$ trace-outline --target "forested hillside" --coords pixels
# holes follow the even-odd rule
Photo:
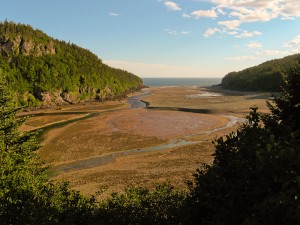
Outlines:
[[[67,102],[72,103],[82,100],[94,99],[103,100],[121,97],[125,95],[128,91],[139,89],[143,84],[142,80],[138,77],[126,71],[118,69],[111,68],[103,63],[95,54],[74,44],[54,39],[48,36],[40,30],[36,30],[29,26],[6,21],[0,24],[0,69],[7,74],[6,78],[9,85],[16,94],[18,101],[20,105],[32,107],[43,106],[53,106],[63,104]]]
[[[284,74],[292,67],[296,65],[299,58],[299,53],[294,55],[288,56],[280,59],[276,59],[269,61],[263,63],[257,66],[251,67],[238,72],[232,72],[226,75],[222,80],[221,87],[228,89],[244,91],[269,91],[276,92],[280,91],[283,84],[282,74]]]

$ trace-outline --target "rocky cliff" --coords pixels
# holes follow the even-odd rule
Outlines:
[[[11,38],[10,38],[6,36],[0,37],[0,52],[2,56],[6,57],[10,57],[13,55],[17,55],[21,54],[26,56],[30,56],[30,55],[38,57],[41,56],[49,54],[51,55],[56,54],[56,49],[52,40],[48,43],[42,43],[38,44],[36,43],[32,40],[26,40],[20,35],[15,36],[17,37]]]
[[[124,97],[128,92],[140,89],[143,85],[142,80],[135,75],[123,70],[112,68],[106,65],[93,53],[74,44],[54,39],[39,30],[34,29],[30,26],[6,21],[0,24],[0,76],[5,76],[8,83],[16,94],[20,105],[31,107],[55,107],[62,104],[72,104],[80,101],[95,100],[102,101]]]

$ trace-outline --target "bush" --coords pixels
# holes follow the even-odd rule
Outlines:
[[[134,188],[129,188],[125,190],[125,193],[121,194],[115,193],[100,205],[99,220],[106,223],[104,224],[144,224],[142,225],[151,224],[179,224],[180,216],[179,210],[182,206],[183,200],[186,196],[184,192],[179,190],[168,184],[158,184],[155,189],[156,190],[151,191],[145,188],[138,187]]]
[[[195,174],[195,180],[186,202],[189,213],[186,223],[195,224],[270,224],[300,224],[300,203],[299,199],[300,193],[300,163],[299,125],[300,85],[300,64],[292,68],[285,79],[286,87],[282,96],[274,100],[273,104],[269,103],[272,114],[262,114],[257,112],[257,108],[253,108],[248,117],[248,122],[240,127],[237,131],[219,139],[215,142],[216,146],[215,158],[212,165],[207,165]]]

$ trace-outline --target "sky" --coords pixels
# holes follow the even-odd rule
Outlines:
[[[155,0],[8,0],[0,0],[0,21],[6,20],[29,25],[36,29],[40,29],[50,36],[60,40],[69,41],[93,52],[108,65],[126,70],[142,77],[223,77],[229,72],[242,70],[248,67],[257,65],[265,61],[286,56],[300,52],[300,0]]]

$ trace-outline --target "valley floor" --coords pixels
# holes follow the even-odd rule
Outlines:
[[[152,188],[155,182],[163,182],[168,181],[172,184],[185,188],[186,181],[192,178],[193,174],[202,163],[211,163],[213,159],[214,148],[212,141],[236,129],[246,116],[251,106],[258,106],[260,112],[266,112],[267,108],[265,103],[270,95],[265,93],[243,93],[227,91],[217,88],[181,87],[160,87],[143,89],[141,93],[137,93],[126,100],[102,103],[96,102],[65,106],[59,110],[47,111],[37,111],[22,128],[22,130],[30,130],[38,128],[44,128],[43,147],[39,150],[39,154],[45,162],[54,165],[49,173],[53,179],[70,181],[71,186],[85,194],[90,195],[98,191],[104,192],[102,197],[115,191],[122,191],[126,186],[137,185]],[[147,103],[148,107],[142,107],[139,100]]]

